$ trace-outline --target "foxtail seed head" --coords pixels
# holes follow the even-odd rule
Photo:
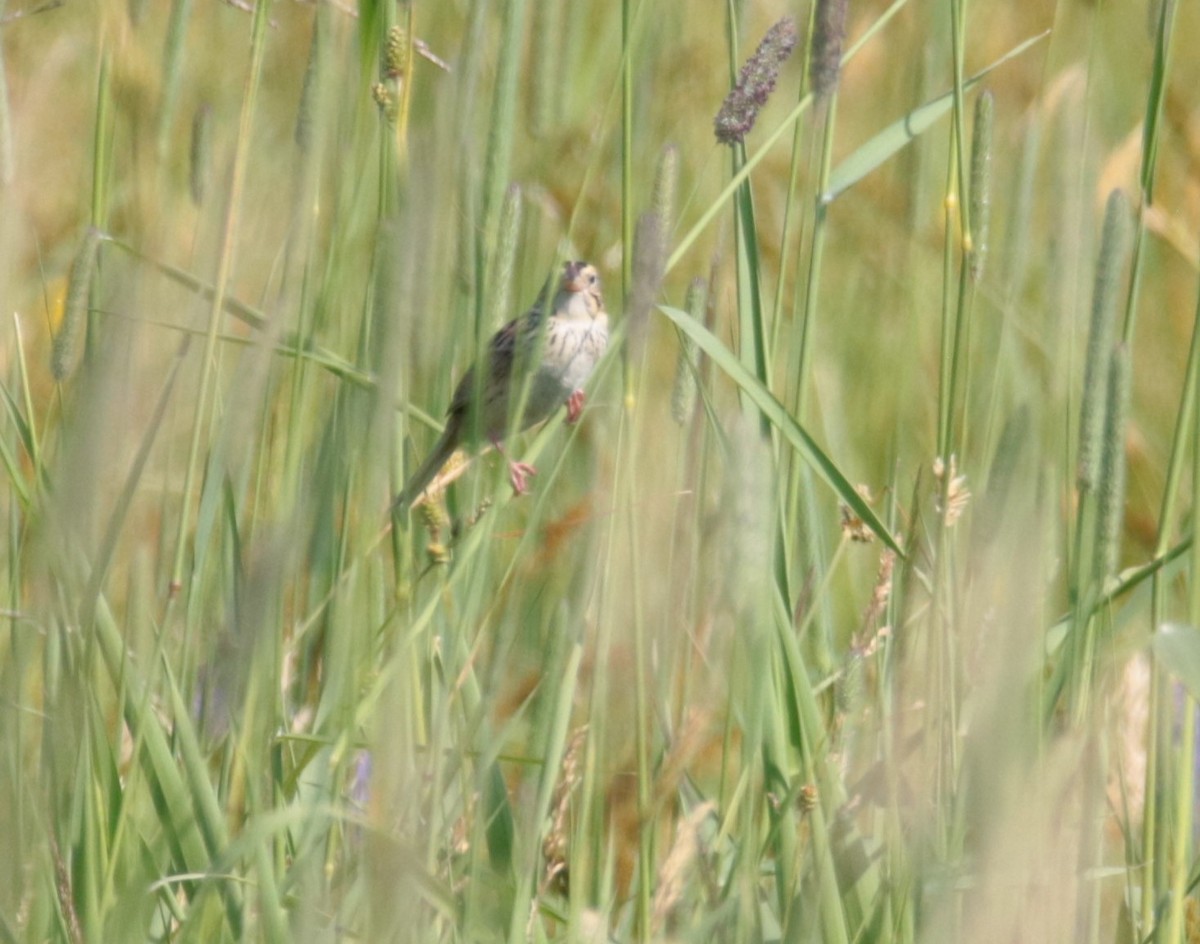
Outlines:
[[[994,99],[991,91],[986,91],[976,100],[971,164],[969,216],[971,245],[969,251],[969,271],[972,281],[977,282],[982,278],[989,245],[991,168],[992,164],[992,135],[994,111]]]
[[[843,44],[846,30],[847,0],[818,0],[814,20],[809,71],[812,90],[816,98],[825,98],[833,92],[839,82]]]
[[[714,121],[714,130],[718,142],[731,145],[741,143],[752,128],[761,109],[768,99],[776,84],[781,66],[791,54],[797,42],[797,34],[793,18],[785,17],[771,27],[753,55],[741,69],[736,84],[724,101]]]
[[[1130,223],[1128,202],[1122,190],[1113,190],[1108,200],[1095,279],[1081,406],[1078,484],[1081,489],[1090,490],[1096,487],[1101,457],[1105,423],[1105,407],[1120,285],[1128,250]]]
[[[1117,570],[1120,558],[1121,533],[1123,528],[1126,482],[1125,430],[1128,419],[1132,370],[1129,349],[1124,343],[1118,343],[1111,352],[1107,391],[1101,467],[1098,487],[1099,511],[1097,526],[1096,578],[1100,580]]]

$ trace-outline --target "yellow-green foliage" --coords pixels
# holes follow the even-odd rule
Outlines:
[[[0,569],[0,939],[16,941],[725,942],[1166,941],[1195,915],[1192,770],[1200,593],[1194,551],[1196,380],[1195,9],[1160,3],[1148,33],[1142,4],[823,1],[819,4],[521,0],[154,2],[103,0],[0,8]],[[416,509],[387,513],[407,464],[437,439],[452,389],[496,327],[526,309],[564,258],[598,265],[614,333],[577,426],[555,417],[502,445],[510,458],[538,465],[531,495],[514,499],[497,453],[453,456]],[[1106,195],[1117,192],[1123,240],[1100,239]],[[1093,284],[1104,323],[1089,329]]]

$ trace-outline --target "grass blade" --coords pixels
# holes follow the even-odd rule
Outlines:
[[[778,429],[785,439],[832,489],[884,543],[903,558],[904,552],[897,540],[834,463],[816,444],[809,435],[765,386],[748,372],[733,353],[710,332],[682,310],[660,305],[659,309],[747,394],[763,414],[764,418]]]

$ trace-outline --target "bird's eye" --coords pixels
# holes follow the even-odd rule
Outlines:
[[[596,284],[597,280],[597,275],[593,272],[588,274],[588,278],[589,284]]]

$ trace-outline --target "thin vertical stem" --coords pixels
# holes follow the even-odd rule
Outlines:
[[[191,523],[192,493],[198,473],[202,435],[209,409],[209,398],[214,376],[217,341],[223,319],[223,310],[240,216],[241,204],[251,143],[257,97],[265,55],[269,0],[257,0],[251,27],[251,58],[245,84],[224,226],[221,235],[217,270],[205,339],[199,391],[196,400],[182,496],[182,504],[170,586],[172,597],[181,589],[188,535]]]

